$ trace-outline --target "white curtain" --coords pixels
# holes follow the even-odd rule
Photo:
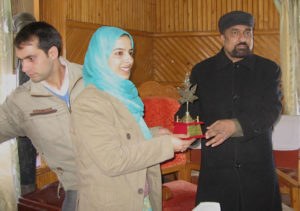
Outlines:
[[[299,56],[300,50],[300,1],[299,0],[273,0],[276,6],[280,13],[280,54],[281,58],[282,78],[283,85],[284,103],[284,113],[292,115],[299,115],[300,95],[300,54]]]
[[[18,198],[20,194],[19,171],[17,144],[15,140],[11,140],[0,144],[0,210],[7,211],[16,211]],[[16,78],[13,72],[13,36],[11,24],[12,19],[11,8],[11,4],[10,0],[1,0],[0,3],[0,101],[2,104],[6,97],[16,86]]]

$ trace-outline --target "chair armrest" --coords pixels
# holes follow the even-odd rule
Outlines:
[[[173,196],[172,192],[169,187],[168,187],[164,185],[162,185],[162,200],[165,201],[171,199]]]
[[[200,164],[196,163],[190,163],[188,164],[190,169],[193,170],[200,171]]]
[[[280,170],[278,169],[276,169],[277,177],[278,175],[278,180],[283,183],[289,187],[295,187],[299,188],[300,186],[299,181],[298,183],[295,179],[291,178],[291,177]]]

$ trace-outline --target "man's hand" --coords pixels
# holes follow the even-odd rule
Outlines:
[[[233,135],[236,131],[236,127],[234,121],[229,119],[225,119],[227,120],[219,120],[215,122],[211,125],[207,127],[207,130],[205,134],[206,139],[213,138],[204,145],[214,147],[221,144],[228,138]]]

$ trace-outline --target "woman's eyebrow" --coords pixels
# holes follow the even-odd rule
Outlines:
[[[112,50],[125,50],[125,48],[115,48]]]

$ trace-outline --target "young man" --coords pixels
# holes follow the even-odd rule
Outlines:
[[[206,201],[219,202],[223,211],[248,211],[261,210],[278,211],[282,209],[278,184],[273,157],[271,136],[273,125],[281,113],[280,70],[279,66],[268,59],[252,54],[254,17],[250,14],[240,11],[233,11],[222,16],[219,21],[219,27],[223,47],[218,54],[199,63],[193,68],[190,79],[193,84],[197,84],[196,94],[200,99],[190,106],[190,112],[192,116],[199,115],[201,120],[205,122],[205,133],[206,139],[202,139],[202,160],[197,193],[196,204]],[[186,108],[182,105],[177,115],[182,116]]]
[[[63,210],[75,210],[77,194],[76,171],[76,167],[72,143],[69,130],[71,106],[73,101],[83,88],[82,71],[82,66],[77,64],[71,63],[61,57],[60,56],[62,45],[60,35],[54,27],[44,22],[34,22],[25,26],[17,35],[15,39],[16,55],[22,65],[22,70],[31,80],[14,90],[0,107],[0,143],[18,136],[26,136],[30,139],[37,150],[47,163],[51,170],[55,172],[66,193]]]

